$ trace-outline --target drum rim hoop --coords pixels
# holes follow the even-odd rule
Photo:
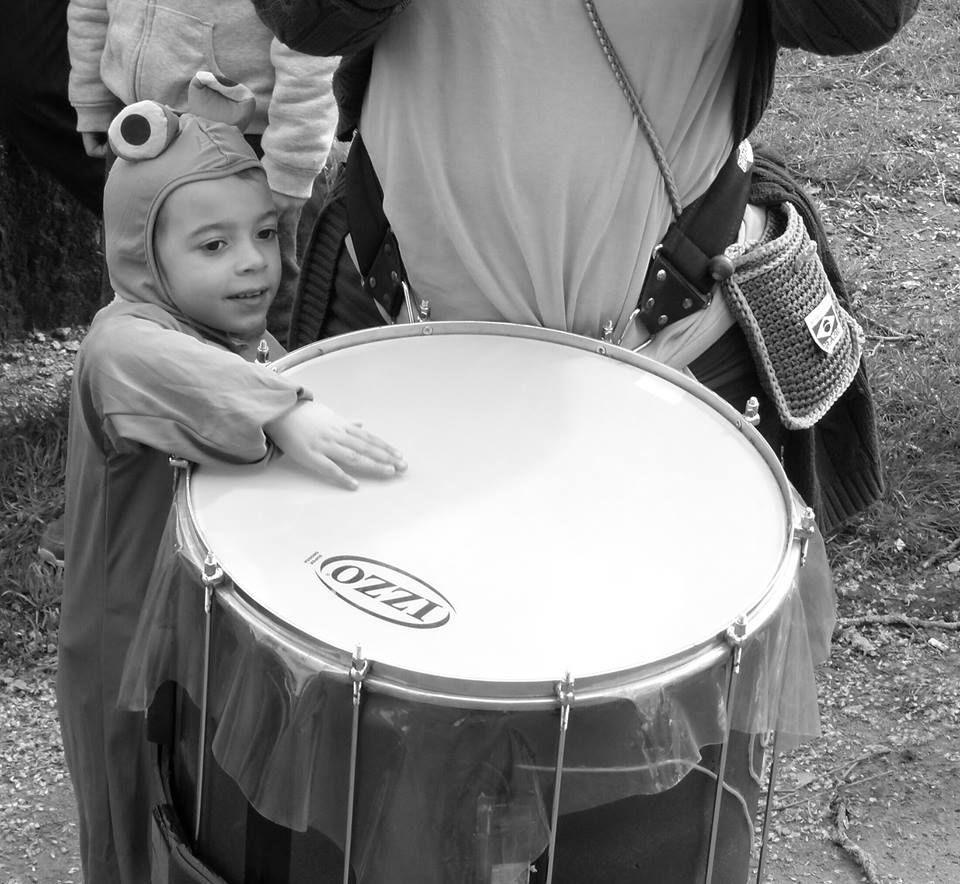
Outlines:
[[[438,335],[487,335],[527,339],[573,347],[637,367],[680,387],[720,415],[752,445],[772,473],[784,503],[786,526],[784,547],[777,570],[754,607],[740,614],[746,619],[746,639],[760,631],[771,620],[795,582],[801,556],[797,535],[804,509],[803,501],[791,486],[779,461],[759,432],[728,403],[685,374],[634,351],[568,332],[527,325],[485,321],[462,320],[391,325],[351,332],[303,346],[270,364],[270,369],[280,373],[325,355],[374,342]],[[468,680],[411,671],[372,660],[370,672],[364,683],[368,690],[425,703],[466,708],[527,710],[556,707],[556,682],[497,682]],[[572,673],[576,680],[578,704],[606,701],[629,690],[630,694],[651,692],[721,664],[730,657],[730,646],[724,633],[660,660],[615,672],[584,676]],[[219,562],[230,583],[216,590],[217,601],[248,624],[314,661],[338,680],[349,681],[352,655],[279,619],[233,582],[228,563]],[[210,546],[200,532],[190,487],[195,464],[178,474],[176,497],[185,527],[202,550],[210,551]],[[412,686],[409,676],[416,676],[417,686]],[[558,682],[566,674],[557,672]]]

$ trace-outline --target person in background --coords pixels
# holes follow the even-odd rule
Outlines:
[[[540,326],[613,341],[691,375],[743,412],[751,396],[759,400],[762,432],[811,506],[842,522],[882,491],[866,376],[849,387],[832,433],[794,433],[792,449],[743,330],[717,286],[735,271],[724,251],[775,238],[765,203],[712,196],[716,183],[728,180],[757,196],[748,179],[753,160],[748,141],[771,97],[778,51],[785,47],[838,56],[871,50],[892,39],[916,10],[917,0],[673,0],[552,0],[548,2],[416,0],[253,0],[263,20],[288,45],[303,52],[344,57],[335,78],[341,140],[352,140],[345,187],[349,243],[335,260],[328,323],[319,334],[343,331],[342,317],[364,315],[368,324],[411,318],[428,307],[430,320],[487,320]],[[634,881],[673,881],[644,847],[672,837],[690,810],[672,791],[561,818],[559,843],[571,845],[558,866],[557,884]],[[746,772],[739,798],[746,813],[733,814],[720,881],[743,882],[747,875],[757,788]],[[742,740],[731,747],[732,764],[748,772],[750,747]],[[408,284],[411,305],[405,310],[385,266]],[[385,230],[393,259],[385,264],[380,243]],[[801,201],[787,186],[775,203]],[[659,302],[658,285],[681,293]],[[364,222],[377,217],[375,236],[365,236]],[[678,850],[695,858],[696,840]],[[596,840],[576,838],[592,829]]]
[[[206,70],[219,80],[243,83],[256,97],[256,110],[245,131],[248,140],[261,158],[279,215],[279,236],[284,276],[269,318],[269,327],[284,343],[298,274],[296,234],[300,213],[331,146],[336,117],[331,79],[337,60],[306,56],[281,44],[259,20],[249,0],[159,3],[154,0],[70,0],[67,12],[70,67],[69,99],[77,114],[77,127],[88,155],[101,158],[107,155],[106,133],[111,120],[123,106],[148,98],[184,111],[190,82],[197,71]]]
[[[16,145],[30,163],[48,173],[85,207],[99,217],[101,211],[104,175],[102,163],[86,155],[81,136],[76,132],[76,116],[67,97],[69,62],[67,47],[66,0],[11,0],[5,10],[5,26],[0,33],[0,68],[4,85],[0,99],[0,133]]]

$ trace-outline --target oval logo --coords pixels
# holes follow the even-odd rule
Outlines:
[[[376,617],[407,627],[420,629],[441,627],[449,621],[455,609],[443,595],[422,580],[388,564],[364,557],[340,555],[320,560],[319,555],[307,560],[313,567],[315,573],[324,586],[347,603]]]

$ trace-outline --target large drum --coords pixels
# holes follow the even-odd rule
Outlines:
[[[779,731],[783,740],[819,732],[813,666],[825,653],[833,621],[832,591],[815,534],[772,451],[742,416],[689,378],[627,351],[568,334],[488,323],[428,323],[355,333],[298,350],[273,365],[342,413],[354,415],[405,452],[410,471],[395,480],[365,480],[354,494],[328,485],[280,458],[259,466],[192,467],[179,470],[175,554],[159,564],[125,681],[127,694],[147,701],[166,678],[179,683],[179,736],[173,768],[175,803],[202,859],[230,883],[344,881],[372,884],[557,881],[737,881],[746,873],[758,785],[756,735]]]

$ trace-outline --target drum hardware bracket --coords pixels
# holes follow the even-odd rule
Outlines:
[[[800,567],[804,566],[807,558],[810,540],[814,535],[816,530],[816,520],[814,511],[811,507],[807,507],[802,514],[800,524],[796,527],[794,537],[801,542]]]
[[[355,654],[352,659],[350,671],[350,676],[353,683],[353,702],[355,706],[359,706],[362,684],[369,670],[370,661],[361,657],[362,652],[360,647],[358,646]]]
[[[213,554],[209,551],[205,557],[201,575],[204,588],[204,640],[200,719],[195,797],[194,844],[199,843],[205,773],[206,728],[209,699],[212,602],[215,589],[223,580],[224,572]]]
[[[261,339],[258,345],[256,353],[256,363],[263,366],[270,366],[270,349],[266,339]]]
[[[190,465],[190,461],[171,454],[168,458],[169,464],[173,471],[173,487],[175,495],[181,471],[187,470]]]
[[[569,713],[575,699],[574,680],[568,671],[562,680],[557,682],[555,686],[556,695],[560,705],[560,727],[555,775],[554,791],[551,814],[551,822],[548,849],[548,864],[545,884],[552,884],[554,868],[557,830],[560,801],[560,794],[566,737],[569,724]]]
[[[359,734],[359,721],[360,705],[363,682],[369,670],[370,661],[362,657],[362,647],[358,646],[353,656],[349,673],[352,683],[352,692],[353,714],[352,718],[347,807],[344,853],[343,884],[349,884],[350,866],[351,862],[357,763]]]
[[[205,596],[204,607],[205,613],[209,614],[212,601],[213,591],[222,581],[224,576],[223,569],[213,554],[208,552],[204,561],[202,575],[202,581],[205,588]]]
[[[641,313],[641,309],[638,305],[631,313],[627,319],[622,333],[619,337],[615,339],[615,325],[613,320],[607,320],[601,331],[601,338],[604,343],[613,343],[620,347],[624,346],[623,342],[629,330],[636,322]],[[654,341],[656,334],[648,332],[648,337],[636,347],[631,348],[632,352],[638,353],[647,347]],[[599,350],[600,355],[605,355],[605,350]]]
[[[745,422],[754,428],[758,427],[760,422],[759,409],[759,401],[757,397],[753,396],[748,398],[745,406],[744,417]]]
[[[556,687],[556,694],[561,706],[561,727],[563,731],[567,731],[569,720],[569,715],[570,709],[575,699],[574,680],[568,671],[562,681],[557,682]]]
[[[725,703],[726,720],[725,735],[721,748],[716,778],[716,787],[706,867],[705,884],[712,884],[717,842],[731,727],[731,719],[733,712],[737,681],[741,665],[743,645],[747,634],[747,618],[740,614],[725,631],[725,638],[732,651],[732,664],[728,676]]]
[[[742,655],[742,647],[746,636],[747,624],[745,616],[741,615],[726,629],[725,638],[733,650],[733,672],[739,675]]]

